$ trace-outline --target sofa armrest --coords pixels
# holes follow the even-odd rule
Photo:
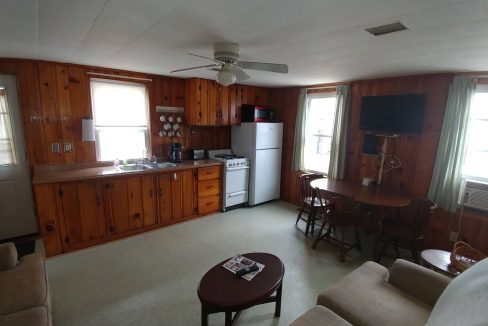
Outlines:
[[[18,263],[18,256],[17,251],[14,244],[12,243],[2,243],[4,244],[0,244],[0,271],[7,270],[11,269],[16,267]]]
[[[450,278],[439,273],[416,264],[402,259],[397,259],[394,263],[390,271],[388,282],[393,286],[432,306],[434,306],[440,296],[451,280]]]

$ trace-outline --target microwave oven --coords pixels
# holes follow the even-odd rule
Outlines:
[[[241,107],[241,122],[275,122],[275,115],[274,108],[264,106],[244,104]]]

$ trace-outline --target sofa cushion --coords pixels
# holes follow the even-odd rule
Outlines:
[[[473,266],[453,280],[444,291],[437,302],[427,323],[428,326],[441,325],[488,325],[488,257]]]
[[[343,326],[353,326],[332,311],[327,308],[323,306],[317,305],[309,310],[292,323],[290,326],[322,326],[326,325]]]
[[[29,309],[6,315],[0,317],[0,326],[27,326],[25,325],[34,326],[46,326],[51,325],[47,308],[43,306]]]
[[[431,311],[432,307],[404,292],[395,288],[390,284],[386,280],[388,276],[388,270],[382,266],[373,262],[366,262],[360,267],[348,274],[335,284],[324,292],[320,294],[317,300],[318,304],[327,307],[344,319],[350,323],[357,326],[396,325],[423,325],[427,319]]]
[[[0,315],[4,315],[39,306],[44,306],[49,307],[48,288],[44,261],[44,257],[40,254],[36,253],[22,257],[19,264],[16,268],[0,272]]]
[[[14,244],[12,243],[3,243],[5,244],[0,244],[0,271],[8,270],[16,267],[18,262],[18,254]]]

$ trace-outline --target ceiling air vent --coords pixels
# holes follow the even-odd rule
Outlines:
[[[396,22],[396,23],[387,24],[374,27],[365,29],[368,32],[375,36],[378,36],[409,29],[401,23],[400,22]]]

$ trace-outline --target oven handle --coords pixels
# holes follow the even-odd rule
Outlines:
[[[227,171],[232,171],[244,169],[248,169],[251,167],[247,166],[239,166],[241,167],[226,168]]]

